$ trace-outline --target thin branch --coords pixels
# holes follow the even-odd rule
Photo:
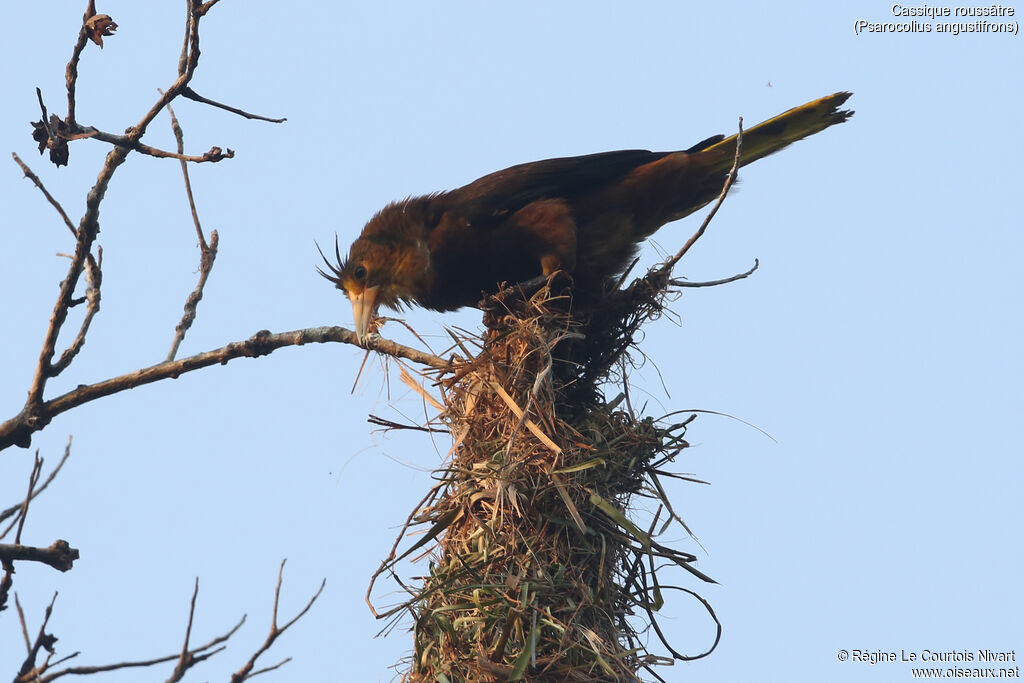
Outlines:
[[[199,242],[204,251],[207,246],[207,244],[198,215],[190,180],[187,163],[182,159],[181,165],[188,202]],[[183,131],[172,107],[168,104],[168,112],[170,117],[172,130],[176,140],[178,154],[183,153],[184,147],[184,142]]]
[[[19,598],[16,593],[15,598],[15,603],[19,616],[19,620],[24,641],[26,648],[26,652],[31,652],[31,642],[25,617],[23,608],[21,607]]]
[[[36,174],[24,163],[16,153],[12,153],[13,160],[18,164],[25,176],[30,179],[43,194],[46,199],[55,209],[59,214],[66,226],[74,236],[76,233],[76,229],[65,211],[59,202],[50,194]]]
[[[199,3],[195,0],[189,0],[189,15],[186,22],[186,37],[179,68],[179,76],[171,86],[163,93],[161,97],[142,118],[138,124],[126,132],[126,136],[134,140],[140,139],[148,126],[162,110],[180,94],[190,81],[198,65],[200,53],[199,44],[199,21],[206,12],[199,12],[194,9]]]
[[[689,250],[704,233],[720,207],[723,203],[730,189],[735,182],[740,164],[742,147],[743,131],[743,120],[740,116],[738,124],[734,162],[727,176],[720,193],[712,208],[705,217],[701,225],[698,229],[675,255],[663,263],[659,270],[664,273],[670,271],[674,266]]]
[[[287,121],[287,118],[272,118],[250,113],[245,111],[204,97],[198,94],[188,86],[180,93],[185,98],[215,107],[220,108],[248,119],[260,120],[275,123],[282,123]]]
[[[97,247],[98,259],[90,252],[86,254],[86,259],[84,269],[87,285],[85,300],[88,304],[86,313],[74,340],[62,354],[59,360],[50,366],[48,371],[50,378],[59,375],[72,361],[84,345],[85,338],[92,321],[100,309],[102,274],[101,268],[102,260],[102,249]],[[76,230],[60,203],[50,194],[41,181],[16,154],[12,154],[14,161],[18,164],[25,176],[33,182],[51,205],[55,208],[70,231],[75,235]],[[69,307],[75,304],[75,300],[71,300]]]
[[[219,242],[219,234],[215,229],[211,235],[211,241],[208,243],[203,232],[195,202],[186,161],[180,160],[186,192],[201,251],[199,281],[186,301],[183,315],[175,330],[175,334],[166,360],[170,362],[174,359],[185,336],[195,319],[198,305],[202,298],[204,288],[215,261]],[[184,145],[182,129],[172,108],[168,104],[168,110],[179,153],[183,150]]]
[[[198,577],[195,578],[194,589],[190,604],[189,614],[183,646],[177,663],[168,683],[176,682],[181,680],[186,672],[194,663],[191,651],[189,649],[189,644],[194,618],[195,610],[199,587]]]
[[[196,10],[197,15],[202,16],[206,14],[213,6],[217,4],[221,0],[208,0],[204,3]]]
[[[27,671],[23,671],[14,679],[14,683],[49,683],[66,675],[89,675],[124,669],[145,668],[181,659],[182,654],[178,653],[148,660],[128,661],[105,665],[70,667],[49,673],[49,669],[80,654],[76,652],[55,662],[45,662],[39,667],[34,662],[34,656]],[[244,615],[238,623],[225,633],[212,639],[203,645],[186,651],[185,657],[191,662],[190,666],[210,658],[226,648],[220,645],[225,642],[239,630],[246,620]],[[33,646],[28,644],[27,629],[22,616],[23,629],[30,654],[32,657]],[[50,635],[45,635],[45,639],[51,639],[50,646],[57,639]],[[195,606],[193,602],[190,614],[190,623]],[[46,619],[48,620],[53,603],[47,611]],[[39,644],[34,647],[38,653]],[[37,643],[41,642],[37,637]]]
[[[755,272],[759,267],[759,260],[755,259],[754,265],[747,271],[722,279],[710,281],[696,282],[679,279],[674,279],[670,280],[669,284],[674,287],[687,288],[695,288],[716,286],[733,282],[746,278]]]
[[[128,149],[117,147],[109,152],[104,165],[94,186],[87,196],[86,209],[77,229],[77,243],[68,274],[61,283],[59,294],[52,313],[24,410],[30,413],[38,409],[42,403],[42,396],[47,379],[53,376],[51,363],[55,352],[56,341],[71,306],[74,291],[99,230],[98,216],[99,208],[113,174],[126,158],[128,153]]]
[[[224,159],[233,158],[236,153],[230,149],[224,150],[217,146],[212,147],[209,151],[201,155],[186,155],[182,152],[172,152],[153,147],[142,143],[134,135],[118,135],[105,132],[90,126],[84,127],[75,127],[73,134],[67,139],[94,139],[141,153],[152,157],[177,159],[184,162],[200,163],[209,162],[215,163]]]
[[[77,41],[73,49],[72,55],[66,67],[66,85],[68,100],[68,110],[66,121],[69,125],[74,125],[75,119],[76,97],[76,87],[78,75],[78,65],[82,53],[88,41],[89,32],[86,26],[87,20],[96,14],[94,0],[89,0]]]
[[[169,378],[176,378],[185,373],[213,365],[226,363],[236,358],[247,357],[253,358],[269,354],[280,348],[315,343],[346,343],[426,365],[441,371],[452,371],[458,364],[458,359],[448,360],[375,336],[359,343],[354,332],[343,327],[319,327],[274,334],[264,330],[243,341],[231,343],[219,348],[174,361],[168,361],[89,385],[82,385],[58,397],[23,410],[16,416],[0,424],[0,450],[15,445],[26,447],[30,444],[32,434],[44,428],[55,416],[80,405],[116,393]]]
[[[69,547],[65,541],[58,540],[48,550],[22,546],[17,543],[13,545],[0,544],[0,566],[5,571],[0,579],[0,612],[6,608],[9,593],[13,584],[14,560],[40,561],[63,571],[69,570],[74,560],[78,558],[78,551]],[[40,471],[43,464],[37,453],[29,479],[29,490],[25,500],[19,504],[0,512],[0,522],[11,515],[15,517],[5,530],[0,534],[0,538],[5,537],[16,524],[18,528],[17,535],[19,539],[30,502],[43,491],[55,477],[70,454],[71,441],[70,436],[63,457],[44,482],[37,487]]]
[[[275,591],[270,632],[265,641],[243,666],[240,670],[231,676],[231,683],[240,683],[262,673],[274,670],[288,662],[290,657],[273,666],[254,671],[255,664],[258,658],[270,648],[277,638],[307,613],[321,594],[326,584],[325,578],[316,592],[302,609],[290,620],[282,626],[278,626],[278,615],[280,594],[283,578],[283,571],[286,560],[282,560],[279,570],[278,579]]]
[[[45,490],[57,475],[69,457],[72,440],[69,436],[62,458],[48,476],[46,480],[32,492],[31,499],[33,499]],[[0,523],[23,509],[23,503],[20,503],[0,512]],[[4,538],[14,525],[10,526],[0,534],[0,538]]]
[[[40,649],[46,649],[50,654],[54,652],[53,648],[56,638],[51,634],[47,634],[45,630],[52,613],[54,604],[58,594],[55,592],[50,603],[45,609],[44,618],[36,638],[29,648],[28,653],[14,681],[28,681],[38,677],[36,661]],[[22,617],[23,632],[27,635],[24,619]],[[20,603],[18,608],[21,613]],[[43,669],[47,668],[45,663]]]
[[[32,493],[40,477],[43,460],[39,457],[38,448],[34,458],[33,466],[29,476],[28,489],[19,514],[18,519],[17,530],[15,536],[15,545],[20,545],[22,532],[27,515],[29,505],[33,497]]]
[[[100,311],[102,276],[102,247],[97,245],[97,259],[89,254],[86,261],[85,272],[86,285],[85,300],[87,304],[86,311],[75,338],[64,351],[61,356],[50,368],[51,377],[56,377],[68,367],[84,346],[86,336],[95,316]],[[81,300],[73,300],[72,305],[77,305]]]

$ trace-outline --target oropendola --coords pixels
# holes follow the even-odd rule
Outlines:
[[[623,272],[635,255],[639,243],[667,223],[684,217],[716,199],[734,162],[736,136],[715,135],[683,151],[624,150],[525,163],[492,173],[460,188],[391,203],[370,219],[344,259],[335,243],[336,264],[326,261],[329,272],[319,271],[347,294],[353,306],[357,338],[364,339],[379,305],[398,309],[404,304],[415,304],[442,312],[476,304],[484,293],[494,293],[502,283],[517,283],[560,270],[571,272],[576,297],[593,304],[607,281]],[[789,110],[743,132],[740,165],[748,164],[849,118],[854,112],[838,109],[852,94],[841,91]]]

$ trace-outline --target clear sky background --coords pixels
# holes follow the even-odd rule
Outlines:
[[[256,333],[352,322],[349,303],[316,274],[315,243],[350,242],[373,212],[392,199],[458,186],[516,162],[624,148],[678,149],[832,92],[852,89],[853,119],[745,169],[739,189],[677,271],[695,280],[723,278],[762,262],[756,276],[725,287],[687,291],[669,316],[647,327],[644,349],[651,361],[633,377],[653,416],[693,407],[728,413],[768,431],[777,442],[733,419],[701,416],[676,467],[713,483],[673,487],[676,505],[707,550],[675,537],[721,585],[703,586],[675,577],[710,600],[725,626],[720,648],[710,658],[661,670],[668,681],[909,681],[910,665],[838,662],[837,651],[1012,650],[1024,657],[1022,378],[1022,37],[1003,34],[854,34],[856,20],[893,21],[891,3],[470,2],[297,4],[227,0],[203,21],[201,66],[192,86],[203,95],[289,122],[279,125],[249,121],[187,101],[176,104],[190,152],[230,146],[237,158],[191,169],[203,226],[221,232],[220,254],[182,356]],[[322,599],[264,660],[295,659],[267,681],[389,681],[413,641],[401,628],[385,638],[362,600],[368,580],[445,455],[446,442],[373,431],[366,415],[423,419],[423,404],[374,358],[351,393],[363,353],[348,345],[291,348],[110,397],[62,415],[32,442],[54,464],[73,434],[73,453],[63,474],[32,507],[23,541],[42,546],[64,537],[83,554],[70,573],[20,563],[14,583],[33,633],[54,590],[61,592],[50,624],[62,655],[81,650],[79,665],[167,655],[180,648],[194,577],[201,579],[193,641],[205,641],[250,615],[227,649],[185,679],[224,681],[265,638],[278,563],[287,557],[281,610],[290,617],[327,578]],[[83,354],[46,395],[160,362],[196,277],[198,253],[177,162],[132,155],[115,177],[102,209],[103,303]],[[20,410],[36,359],[72,240],[54,212],[6,155],[0,166],[0,258],[0,420]],[[5,9],[0,146],[29,162],[76,221],[108,147],[92,140],[72,145],[70,168],[55,169],[35,153],[28,122],[40,118],[34,88],[39,85],[52,112],[65,113],[64,76],[84,2],[12,3]],[[105,0],[98,6],[121,26],[103,50],[88,47],[80,66],[78,119],[116,134],[135,122],[176,75],[185,3]],[[678,650],[695,653],[709,646],[714,629],[694,603],[672,595],[662,621]],[[412,312],[406,318],[427,340],[444,348],[446,324],[479,329],[478,312]],[[0,505],[22,497],[32,452],[12,448],[0,454]],[[25,653],[13,608],[0,616],[0,670],[11,676]],[[663,229],[644,250],[647,264],[682,244],[700,222],[693,217]],[[165,680],[170,668],[108,676],[109,681]],[[165,114],[152,126],[151,144],[174,147]],[[397,598],[385,581],[378,604]],[[384,335],[409,339],[391,324]]]

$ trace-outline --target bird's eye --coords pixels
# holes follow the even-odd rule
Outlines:
[[[356,268],[354,272],[354,276],[356,279],[361,281],[365,279],[367,274],[367,269],[361,265]]]

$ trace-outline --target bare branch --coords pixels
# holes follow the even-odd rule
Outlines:
[[[89,0],[89,4],[83,19],[83,23],[76,43],[73,49],[72,55],[66,67],[66,84],[68,99],[68,111],[66,121],[69,125],[73,125],[75,121],[76,93],[76,87],[78,75],[78,64],[82,53],[89,39],[89,33],[86,23],[95,13],[94,0]]]
[[[52,655],[54,651],[53,647],[57,637],[45,632],[49,619],[52,614],[54,604],[57,598],[57,593],[55,592],[51,601],[44,613],[44,618],[34,642],[30,645],[28,653],[14,681],[28,681],[35,680],[40,672],[37,668],[36,660],[40,649],[45,649]],[[23,630],[27,635],[27,628],[22,617]],[[44,663],[41,670],[45,670],[47,665]],[[18,608],[21,613],[20,604]]]
[[[189,650],[189,645],[199,587],[198,576],[195,580],[194,589],[190,604],[189,614],[183,646],[177,663],[171,677],[168,679],[168,683],[176,682],[181,680],[186,672],[195,662],[193,657],[193,653]]]
[[[248,119],[260,120],[275,123],[282,123],[287,121],[287,118],[272,118],[250,113],[245,111],[204,97],[198,94],[188,86],[182,91],[181,95],[188,99],[215,107],[220,108]]]
[[[65,211],[58,201],[50,194],[36,174],[24,163],[16,153],[12,153],[12,157],[22,170],[25,176],[30,179],[43,194],[46,199],[57,211],[61,217],[67,228],[71,231],[72,235],[76,235],[76,229]]]
[[[30,443],[30,434],[46,425],[52,416],[43,398],[46,383],[69,364],[84,342],[85,329],[98,308],[98,293],[94,299],[86,298],[90,305],[85,324],[74,343],[57,363],[53,362],[57,341],[70,309],[75,303],[74,293],[90,255],[99,230],[99,209],[113,175],[132,150],[195,161],[200,159],[163,152],[141,144],[140,140],[155,117],[179,95],[192,78],[199,61],[199,20],[214,4],[199,5],[198,0],[189,0],[185,42],[178,77],[136,125],[129,128],[123,136],[110,136],[115,146],[107,155],[96,182],[86,199],[86,209],[76,229],[76,246],[67,275],[60,285],[59,293],[52,311],[24,408],[18,416],[0,426],[0,449],[15,443],[26,446]],[[67,70],[69,101],[68,127],[77,129],[74,119],[74,98],[78,62],[88,36],[88,29],[84,24]],[[231,149],[225,153],[215,147],[201,159],[211,161],[231,156]],[[87,22],[95,13],[94,2],[90,2],[83,21]],[[93,284],[98,285],[99,271],[98,267],[92,270]],[[102,139],[108,134],[89,130],[90,136]],[[47,135],[61,135],[60,131],[51,131],[44,119]],[[81,130],[68,130],[69,135],[78,134]],[[7,431],[10,427],[16,427],[14,435]]]
[[[87,138],[99,140],[113,145],[123,147],[156,158],[171,158],[186,162],[199,163],[210,162],[215,163],[225,159],[233,158],[235,154],[233,150],[229,149],[224,150],[216,145],[202,155],[186,155],[181,152],[171,152],[147,145],[129,135],[117,135],[104,132],[93,127],[80,127],[75,129],[75,135],[82,139]]]
[[[317,327],[275,334],[265,330],[258,332],[247,340],[228,344],[220,348],[174,361],[168,361],[90,385],[81,385],[73,390],[55,398],[24,409],[16,416],[0,424],[0,450],[15,444],[26,448],[30,443],[32,434],[42,429],[57,415],[70,409],[108,395],[169,378],[176,378],[185,373],[238,358],[263,356],[283,347],[304,345],[310,343],[346,343],[426,365],[442,371],[452,371],[458,364],[458,359],[448,360],[375,336],[359,343],[354,332],[343,327]]]
[[[66,572],[72,568],[75,560],[79,559],[79,549],[70,547],[67,541],[60,539],[46,548],[31,547],[18,544],[0,544],[0,562],[29,561],[39,562],[50,566],[62,572]]]
[[[21,607],[19,598],[15,594],[15,603],[19,616],[19,620],[24,641],[26,648],[26,652],[31,652],[31,642],[25,617],[23,608]]]
[[[195,11],[200,16],[204,15],[214,6],[221,0],[208,0],[204,3]]]
[[[275,592],[270,632],[263,644],[250,658],[239,671],[231,675],[231,683],[240,683],[262,673],[274,670],[288,662],[290,657],[273,666],[254,671],[255,664],[258,658],[270,648],[278,637],[306,614],[321,594],[326,584],[325,578],[316,592],[302,609],[290,620],[284,625],[279,627],[277,622],[280,594],[283,577],[283,571],[286,560],[282,560],[279,570],[278,579]]]
[[[716,286],[733,282],[747,278],[757,270],[759,266],[759,260],[755,259],[754,265],[746,271],[726,278],[710,281],[697,282],[680,279],[673,279],[668,282],[672,287],[689,288],[695,288]]]
[[[30,642],[19,602],[18,607],[21,618],[23,631],[29,655],[14,683],[49,683],[66,675],[88,675],[124,669],[145,668],[185,658],[190,663],[183,667],[183,671],[209,658],[225,649],[222,644],[235,634],[245,622],[244,615],[235,626],[225,633],[196,648],[187,649],[183,652],[147,660],[127,661],[105,665],[70,667],[61,670],[50,672],[52,668],[77,656],[78,652],[53,662],[48,660],[39,666],[35,662],[40,647],[46,648],[52,656],[53,652],[52,645],[57,640],[52,634],[45,634],[44,630],[52,611],[53,601],[47,609],[43,627],[34,644]],[[189,626],[190,631],[195,607],[195,591],[190,609]],[[172,677],[173,682],[181,679]]]
[[[175,328],[175,333],[170,350],[166,358],[167,361],[173,361],[185,336],[195,319],[198,305],[203,296],[203,291],[216,257],[219,244],[219,234],[215,229],[211,234],[211,239],[208,245],[204,243],[201,247],[200,274],[199,279],[195,288],[186,299],[183,316]]]
[[[58,474],[70,455],[70,451],[72,439],[69,437],[63,456],[57,465],[51,472],[45,481],[31,493],[31,499],[33,499],[45,490]],[[0,512],[0,523],[23,509],[25,503],[20,503]],[[13,526],[14,521],[10,526],[2,532],[0,532],[0,538],[4,538]]]
[[[186,300],[183,316],[176,327],[171,347],[166,360],[170,362],[174,359],[185,336],[195,319],[198,305],[202,298],[204,288],[215,261],[219,242],[219,234],[215,229],[211,235],[211,241],[208,243],[203,232],[195,202],[186,161],[182,159],[181,166],[188,200],[201,251],[199,280],[193,291]],[[170,104],[168,110],[179,153],[184,149],[183,132]]]
[[[198,215],[190,180],[187,163],[182,159],[181,164],[187,197],[189,204],[191,213],[199,242],[204,251],[207,244]],[[184,142],[183,131],[176,116],[172,107],[168,104],[168,111],[171,121],[172,131],[175,137],[177,145],[177,150],[179,154],[183,153],[184,147]]]
[[[698,229],[675,255],[663,263],[658,270],[664,273],[669,272],[704,233],[720,207],[736,179],[741,158],[743,134],[743,120],[740,116],[738,124],[738,132],[736,138],[736,145],[733,165],[727,176],[720,194]]]
[[[100,287],[102,280],[101,264],[102,260],[102,249],[98,248],[99,259],[95,258],[91,253],[86,254],[85,270],[87,285],[85,300],[88,304],[87,310],[75,339],[63,353],[57,363],[53,364],[49,369],[50,377],[58,375],[66,368],[81,349],[84,344],[85,338],[92,321],[100,307]],[[62,207],[47,190],[40,180],[17,155],[13,154],[14,161],[18,164],[26,177],[33,181],[49,202],[57,211],[72,234],[76,234],[76,230]],[[75,304],[76,300],[71,300],[69,307]]]
[[[86,336],[93,320],[100,308],[102,277],[102,246],[97,246],[98,258],[94,259],[90,253],[87,259],[85,268],[86,286],[85,301],[87,305],[87,309],[75,338],[65,350],[57,361],[50,366],[51,377],[55,377],[66,369],[84,346]],[[80,300],[73,300],[71,305],[77,305]]]
[[[33,497],[33,491],[39,479],[43,462],[37,451],[34,457],[33,467],[30,473],[27,493],[22,505],[18,519],[17,530],[15,536],[15,545],[20,544],[24,524],[27,518],[27,513],[29,505]]]

